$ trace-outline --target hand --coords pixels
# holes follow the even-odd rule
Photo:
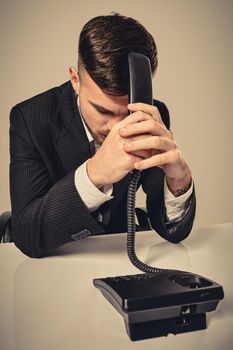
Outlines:
[[[186,191],[189,187],[191,183],[191,172],[188,165],[183,156],[174,139],[171,131],[167,129],[162,120],[157,107],[141,103],[128,104],[128,109],[132,112],[131,117],[131,124],[130,122],[124,127],[119,129],[119,133],[121,137],[125,137],[126,141],[123,146],[123,149],[130,154],[137,154],[138,151],[142,150],[146,150],[150,151],[150,156],[145,159],[142,159],[134,163],[134,168],[140,170],[147,169],[154,166],[158,166],[164,171],[169,189],[175,196],[179,195],[181,191]],[[147,135],[147,137],[142,137],[139,139],[129,140],[129,138],[138,135]]]
[[[133,153],[129,153],[124,150],[123,146],[126,140],[131,141],[136,140],[134,141],[150,136],[148,135],[134,135],[127,138],[122,138],[119,134],[119,129],[125,127],[130,123],[132,123],[132,121],[137,122],[138,116],[133,117],[130,115],[124,119],[114,125],[103,143],[99,149],[96,153],[87,163],[87,172],[90,179],[95,186],[99,188],[109,184],[112,184],[119,181],[131,171],[134,167],[135,162],[150,156],[150,151],[146,150],[140,150]]]

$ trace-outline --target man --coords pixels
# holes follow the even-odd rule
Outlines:
[[[148,56],[154,76],[157,65],[157,53],[156,46],[152,37],[143,26],[133,19],[114,14],[94,18],[85,25],[80,35],[79,44],[78,69],[70,67],[70,81],[21,103],[11,110],[10,143],[11,162],[10,167],[10,180],[12,211],[13,237],[15,243],[26,255],[40,258],[56,247],[89,234],[127,232],[126,202],[131,170],[136,169],[141,171],[140,183],[147,196],[147,207],[152,227],[165,239],[176,243],[187,237],[192,227],[195,211],[195,197],[190,170],[169,129],[170,124],[168,110],[162,102],[154,100],[154,106],[139,103],[128,105],[128,73],[127,56],[129,52],[138,52]]]

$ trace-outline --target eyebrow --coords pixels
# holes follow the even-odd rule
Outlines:
[[[102,112],[107,113],[111,115],[115,115],[116,114],[112,111],[100,105],[96,104],[93,102],[89,101],[89,102],[93,107]]]

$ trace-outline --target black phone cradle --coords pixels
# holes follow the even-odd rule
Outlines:
[[[101,290],[103,294],[107,299],[124,318],[126,329],[131,340],[138,340],[156,337],[166,336],[170,333],[175,334],[189,332],[204,329],[206,328],[206,313],[215,310],[219,301],[224,296],[222,287],[213,281],[192,273],[181,271],[168,271],[151,274],[143,274],[131,275],[94,279],[94,285]]]

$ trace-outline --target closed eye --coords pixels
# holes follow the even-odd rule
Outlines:
[[[105,108],[90,101],[88,101],[96,110],[99,113],[103,115],[115,116],[119,116],[117,114],[110,110]],[[122,115],[122,117],[126,117],[129,113],[125,113],[127,114]]]
[[[100,106],[93,103],[94,102],[89,101],[92,106],[96,109],[96,111],[104,115],[109,115],[113,116],[115,115],[113,111],[106,109]]]
[[[96,108],[96,110],[100,113],[104,115],[114,115],[114,113],[110,111],[104,110],[103,110]]]

